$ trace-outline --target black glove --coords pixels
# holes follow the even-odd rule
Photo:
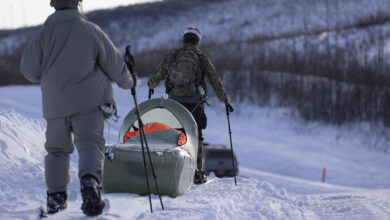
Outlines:
[[[154,89],[149,89],[149,92],[148,99],[151,99],[151,97],[154,93]]]
[[[234,111],[233,107],[229,104],[227,102],[226,107],[226,111],[229,112],[234,112]]]
[[[134,72],[135,60],[131,52],[131,47],[129,46],[126,47],[125,56],[125,62],[127,67],[129,71],[133,81],[133,85],[132,89],[134,89],[137,85],[137,77],[135,73]]]
[[[134,57],[131,52],[131,47],[129,46],[126,47],[125,58],[125,62],[128,69],[133,76],[134,72],[135,61]]]

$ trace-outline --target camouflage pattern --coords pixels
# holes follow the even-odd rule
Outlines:
[[[205,80],[205,77],[207,77],[220,101],[225,102],[228,100],[227,96],[221,80],[214,67],[209,57],[200,50],[197,46],[189,44],[184,44],[183,47],[177,49],[169,53],[159,65],[156,71],[153,73],[148,81],[148,85],[149,89],[153,89],[163,80],[165,79],[166,93],[181,97],[192,96],[198,92],[196,88],[200,85],[207,91]],[[192,60],[192,64],[188,62]]]

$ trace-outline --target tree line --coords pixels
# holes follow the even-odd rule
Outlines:
[[[390,34],[382,24],[374,27],[357,27],[335,32],[323,33],[271,39],[258,38],[247,41],[233,41],[225,43],[210,43],[201,45],[201,49],[207,52],[224,80],[225,85],[235,101],[248,101],[261,105],[271,105],[291,107],[295,108],[303,119],[340,124],[363,121],[378,122],[390,127],[390,92],[389,88],[390,80],[388,73],[390,65],[386,56],[384,43]],[[156,50],[141,52],[137,55],[138,59],[137,70],[146,76],[153,72],[157,65],[169,51],[169,47]],[[357,34],[364,37],[353,38]]]

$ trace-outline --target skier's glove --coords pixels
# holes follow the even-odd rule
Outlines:
[[[125,56],[125,62],[127,67],[131,74],[135,74],[134,73],[135,60],[134,57],[131,52],[131,47],[129,45],[126,47]]]
[[[149,92],[148,99],[151,99],[151,97],[154,93],[154,89],[149,89]]]
[[[131,52],[131,47],[129,46],[126,47],[125,56],[125,62],[127,67],[129,71],[133,81],[133,85],[132,89],[134,89],[137,85],[137,77],[135,73],[134,72],[135,60]]]
[[[227,112],[234,112],[234,111],[233,107],[229,104],[226,104],[226,108]]]

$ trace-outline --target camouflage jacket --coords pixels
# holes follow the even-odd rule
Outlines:
[[[200,50],[197,46],[189,44],[185,44],[180,48],[176,49],[169,53],[159,65],[155,72],[151,76],[148,81],[148,85],[149,89],[153,89],[161,82],[159,81],[165,80],[166,92],[169,94],[173,94],[177,96],[186,96],[185,92],[181,92],[178,85],[175,85],[170,78],[174,74],[171,67],[177,58],[179,53],[195,53],[199,61],[196,65],[199,65],[200,68],[196,68],[199,70],[196,74],[197,76],[192,77],[193,82],[191,83],[196,86],[201,85],[207,93],[207,90],[205,81],[205,77],[208,78],[210,83],[218,97],[220,101],[225,102],[228,100],[227,96],[221,80],[214,67],[209,57]],[[187,87],[188,91],[191,88]]]

